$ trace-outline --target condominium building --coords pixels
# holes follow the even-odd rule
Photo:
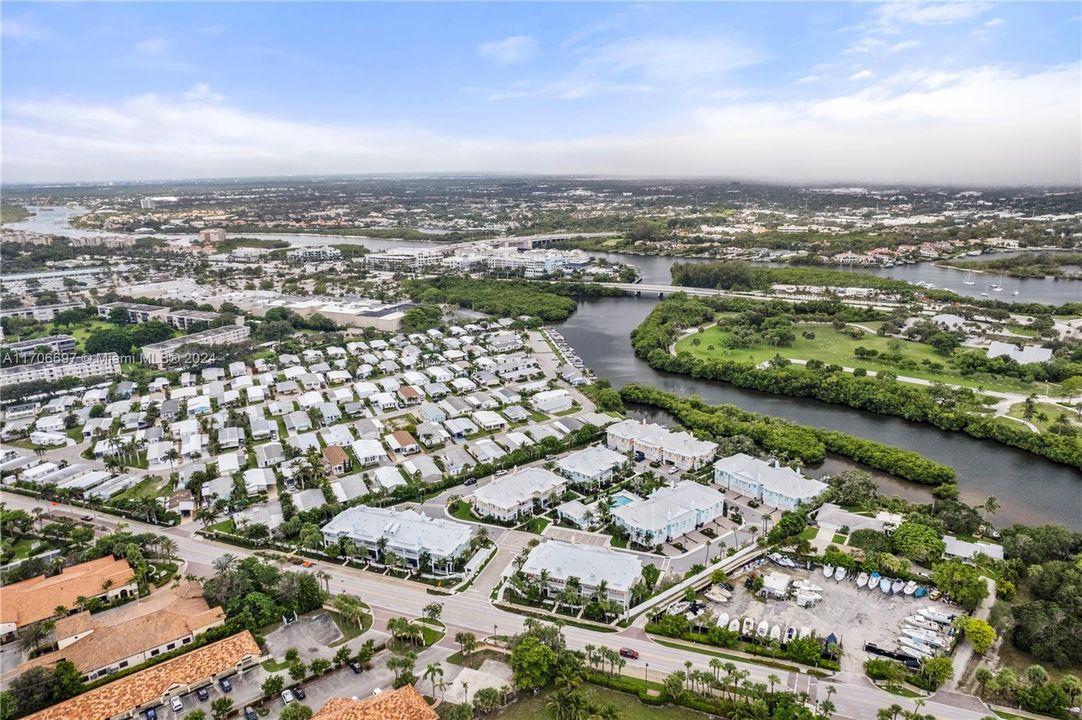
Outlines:
[[[178,329],[185,330],[194,325],[201,323],[210,323],[221,317],[220,313],[210,311],[192,310],[182,310],[170,311],[166,316],[166,320],[169,324]]]
[[[615,470],[629,461],[627,456],[600,445],[595,445],[573,453],[557,461],[557,468],[574,484],[583,484],[596,485],[606,482],[611,479]]]
[[[342,255],[341,251],[334,247],[329,246],[320,246],[300,247],[292,249],[287,252],[287,256],[289,260],[297,262],[333,261],[341,259]]]
[[[686,470],[698,468],[712,460],[718,447],[716,443],[698,440],[686,432],[675,432],[659,425],[628,419],[607,427],[607,445],[618,452],[630,452],[641,453],[648,460],[671,464]]]
[[[53,320],[57,313],[67,310],[82,309],[86,306],[80,302],[67,302],[36,306],[29,306],[0,309],[0,318],[11,317],[20,317],[48,323]]]
[[[531,516],[535,506],[547,507],[552,498],[561,495],[566,488],[567,481],[544,468],[531,467],[516,470],[476,490],[471,497],[475,513],[481,517],[492,517],[509,522],[521,516]]]
[[[456,559],[462,557],[470,546],[474,531],[473,526],[444,519],[432,518],[412,510],[399,511],[392,508],[378,508],[361,505],[342,511],[322,528],[325,543],[329,545],[337,543],[343,538],[349,538],[360,548],[366,551],[372,559],[381,560],[380,551],[381,540],[385,543],[383,552],[391,552],[416,567],[422,554],[427,554],[435,569],[450,572]]]
[[[74,337],[69,335],[54,335],[45,337],[30,339],[9,344],[4,347],[5,352],[13,353],[21,360],[38,353],[39,348],[46,348],[49,354],[72,353],[76,348],[76,341]]]
[[[604,599],[615,602],[626,610],[630,605],[632,590],[642,579],[642,561],[632,553],[619,552],[606,547],[569,543],[550,539],[542,542],[532,550],[519,570],[536,583],[544,574],[545,582],[544,592],[548,595],[558,594],[566,587],[569,578],[578,578],[581,598],[592,598],[598,595],[600,588],[604,587]]]
[[[210,228],[199,231],[199,242],[207,244],[214,244],[222,242],[226,239],[226,231],[222,228]]]
[[[788,510],[813,500],[827,488],[826,484],[813,479],[806,478],[794,469],[766,462],[742,453],[718,460],[714,465],[715,482],[721,486],[757,500],[771,507]]]
[[[365,265],[374,269],[393,270],[414,270],[429,266],[438,264],[445,253],[445,249],[437,248],[405,248],[401,247],[391,249],[382,253],[371,253],[364,256]]]
[[[250,335],[250,328],[246,325],[226,325],[144,346],[142,350],[142,359],[144,363],[162,367],[179,359],[176,355],[176,351],[180,348],[187,345],[200,346],[217,346],[235,344],[245,341]]]
[[[36,363],[12,366],[0,369],[0,386],[7,386],[36,381],[51,382],[70,377],[84,378],[99,377],[110,377],[120,374],[121,368],[119,356],[115,353],[103,353],[99,354],[79,356],[60,361]]]
[[[98,318],[107,320],[115,309],[122,308],[127,311],[127,320],[132,323],[142,323],[151,320],[165,321],[170,311],[170,307],[138,303],[115,302],[111,303],[105,303],[98,306]]]
[[[674,540],[724,515],[725,511],[725,497],[715,489],[685,479],[674,486],[659,488],[647,498],[634,501],[612,509],[611,513],[616,524],[626,530],[630,538],[641,545],[650,546]]]

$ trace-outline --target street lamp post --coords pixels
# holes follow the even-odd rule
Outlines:
[[[494,623],[493,643],[498,645],[497,637],[498,633],[498,625]]]
[[[649,688],[648,686],[649,682],[648,678],[649,666],[649,662],[645,662],[644,680],[646,687],[646,692],[649,693]]]

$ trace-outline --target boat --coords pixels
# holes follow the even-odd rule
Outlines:
[[[907,583],[904,580],[898,579],[892,583],[891,588],[891,592],[895,594],[901,593]]]
[[[920,615],[913,615],[905,617],[904,621],[905,623],[928,630],[938,630],[940,626],[932,621]]]
[[[913,595],[917,588],[918,587],[916,582],[911,580],[907,583],[903,589],[903,594],[909,596]]]
[[[830,578],[835,572],[835,567],[830,565],[823,565],[823,573],[824,577]]]
[[[947,625],[951,624],[953,618],[933,608],[921,608],[918,612],[920,615],[932,621],[943,625]]]
[[[943,642],[934,632],[918,628],[914,628],[907,626],[902,629],[903,634],[922,644],[937,648],[943,646]]]
[[[797,631],[795,627],[789,626],[786,630],[784,638],[784,642],[788,643],[797,637]]]
[[[747,636],[751,635],[755,627],[755,622],[753,618],[748,617],[744,619],[742,626],[742,635]]]
[[[842,566],[838,566],[834,573],[834,578],[836,581],[840,581],[844,580],[847,574],[847,569]]]
[[[718,617],[716,621],[716,626],[723,628],[728,626],[730,617],[728,613],[721,613]]]
[[[771,628],[769,632],[769,636],[771,640],[776,641],[780,641],[782,636],[782,631],[780,625],[775,624]]]
[[[667,610],[668,614],[673,615],[683,614],[689,608],[690,604],[686,601],[679,601],[670,605]]]
[[[973,274],[972,271],[969,271],[966,276],[966,277],[963,281],[963,285],[975,285],[975,281],[972,278]]]
[[[923,586],[918,586],[914,593],[914,598],[924,598],[927,594],[927,589]]]
[[[740,618],[733,618],[729,623],[728,628],[727,628],[729,632],[739,633],[740,629]]]
[[[769,623],[764,619],[758,625],[756,629],[756,634],[760,636],[765,636],[769,633],[770,627]]]
[[[897,638],[897,642],[901,645],[905,647],[907,652],[917,653],[921,658],[926,659],[932,657],[929,647],[923,646],[909,638],[903,636]]]
[[[820,592],[823,588],[807,580],[802,579],[798,579],[793,582],[793,586],[799,590],[814,592]]]
[[[890,592],[891,582],[890,578],[882,577],[879,583],[879,588],[883,594]]]
[[[868,579],[867,588],[874,590],[879,583],[881,578],[880,574],[876,571],[873,571]]]
[[[862,588],[866,586],[870,575],[866,572],[861,572],[858,576],[856,580],[856,585],[858,588]]]
[[[806,626],[802,626],[799,631],[798,638],[803,639],[812,635],[812,630]]]

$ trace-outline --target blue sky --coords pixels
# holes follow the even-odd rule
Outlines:
[[[140,179],[298,173],[513,172],[720,176],[791,180],[1080,183],[1079,65],[1082,25],[1076,3],[791,3],[597,4],[127,3],[51,4],[3,2],[3,168],[5,181]]]

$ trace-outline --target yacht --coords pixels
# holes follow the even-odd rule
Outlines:
[[[905,622],[910,625],[928,630],[938,630],[940,626],[936,623],[920,615],[913,615],[905,617]]]
[[[909,654],[916,653],[919,658],[924,659],[932,658],[932,654],[926,646],[923,646],[907,637],[902,636],[897,638],[898,643],[904,647],[904,653]]]
[[[919,614],[928,619],[941,625],[947,625],[951,624],[952,616],[947,615],[933,608],[923,608],[917,611]]]

